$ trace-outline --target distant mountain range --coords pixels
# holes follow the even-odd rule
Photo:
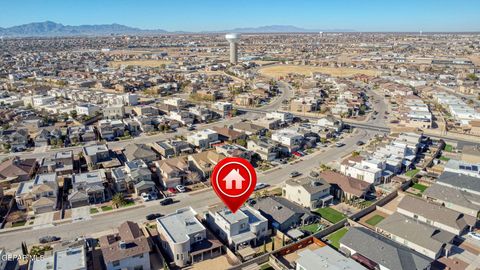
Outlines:
[[[151,34],[166,33],[167,31],[159,29],[157,30],[144,30],[137,28],[130,27],[118,24],[87,25],[71,26],[49,21],[38,22],[5,28],[0,28],[0,36],[19,36],[23,37],[30,36],[99,36],[115,34]]]
[[[140,34],[146,35],[150,34],[181,33],[189,33],[187,32],[170,32],[161,29],[149,30],[131,27],[119,24],[84,25],[75,26],[65,25],[49,21],[37,22],[4,28],[0,28],[0,36],[13,37],[42,37],[65,36],[101,36],[110,35],[133,34]],[[273,25],[250,28],[237,28],[228,30],[214,31],[204,31],[200,33],[223,33],[227,32],[248,33],[281,33],[336,32],[354,32],[354,30],[346,29],[318,30],[300,28],[295,26],[287,25]]]

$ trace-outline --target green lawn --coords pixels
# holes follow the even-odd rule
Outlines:
[[[416,189],[421,191],[423,193],[428,187],[424,185],[417,183],[412,186],[412,187]]]
[[[302,230],[308,231],[309,232],[313,234],[314,233],[315,233],[323,228],[323,226],[318,224],[319,223],[313,223],[315,224],[306,225],[300,228]]]
[[[128,201],[123,205],[120,207],[127,207],[135,205],[135,202],[133,201]]]
[[[372,217],[367,220],[366,219],[366,223],[372,226],[375,226],[384,219],[384,217],[379,215],[376,215]]]
[[[325,207],[327,208],[320,208],[314,211],[317,213],[321,215],[321,217],[327,220],[332,223],[336,223],[342,220],[347,216],[342,213],[341,213],[334,209],[329,207]]]
[[[453,150],[453,146],[448,144],[446,144],[444,150],[447,152],[452,152]]]
[[[415,176],[420,170],[418,169],[412,169],[414,170],[407,171],[405,174],[406,176],[411,178]]]
[[[343,237],[348,231],[348,229],[344,227],[344,228],[338,230],[326,237],[330,241],[329,243],[333,246],[338,249],[340,246],[340,241]]]
[[[112,206],[103,206],[101,207],[102,211],[108,211],[113,210]]]
[[[95,214],[99,212],[100,211],[96,208],[90,208],[90,214]]]
[[[450,159],[450,158],[442,156],[438,159],[444,161],[449,161]]]
[[[26,224],[26,220],[20,220],[22,221],[17,221],[12,223],[12,227],[20,227],[25,225]]]

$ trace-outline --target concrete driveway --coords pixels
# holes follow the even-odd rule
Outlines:
[[[47,213],[39,214],[35,216],[34,222],[33,225],[36,226],[51,225],[53,221],[55,212],[49,212]]]
[[[73,222],[81,221],[83,220],[87,220],[91,219],[90,210],[90,206],[84,206],[82,207],[72,208],[72,218]]]

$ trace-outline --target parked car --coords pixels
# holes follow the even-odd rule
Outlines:
[[[298,152],[293,152],[294,155],[298,157],[302,157],[302,155]]]
[[[182,193],[186,191],[186,188],[182,185],[177,185],[176,188],[177,191],[178,189],[178,192]]]
[[[57,241],[61,240],[61,238],[56,236],[45,236],[40,238],[39,237],[39,242],[42,244],[44,244]]]
[[[174,194],[178,192],[177,191],[175,188],[168,188],[167,191]]]
[[[154,220],[162,216],[161,214],[157,213],[154,213],[150,214],[146,216],[146,220],[150,220],[148,221]]]
[[[315,171],[311,171],[310,174],[311,177],[319,177],[319,173]]]
[[[151,194],[143,193],[142,192],[141,197],[145,203],[146,202],[152,200],[152,197],[149,195]]]
[[[364,142],[362,141],[357,141],[356,145],[359,146],[365,145],[364,144]]]
[[[269,185],[265,183],[257,183],[254,189],[255,191],[258,190],[268,187]]]
[[[339,142],[338,142],[334,144],[336,145],[334,146],[338,147],[342,147],[346,144]]]
[[[171,198],[167,198],[161,201],[160,202],[161,205],[163,206],[168,205],[173,203],[173,199]]]
[[[297,177],[301,175],[301,173],[297,171],[294,171],[290,173],[290,177],[292,178]]]

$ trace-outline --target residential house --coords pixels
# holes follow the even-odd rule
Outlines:
[[[183,125],[190,125],[194,123],[194,117],[191,113],[184,111],[170,111],[168,117],[168,118],[176,121],[182,124]]]
[[[345,200],[349,200],[359,198],[364,198],[369,192],[373,191],[373,184],[352,177],[346,176],[334,171],[327,170],[321,173],[319,177],[326,182],[330,184],[330,192],[334,197],[336,199],[340,201]]]
[[[264,134],[267,130],[266,128],[249,122],[238,122],[240,123],[236,123],[232,126],[235,131],[242,132],[248,135],[249,136],[253,135],[257,135]]]
[[[479,177],[474,177],[474,176],[446,171],[444,171],[437,179],[437,183],[443,186],[458,189],[470,193],[477,195],[480,195],[480,181]]]
[[[222,160],[226,156],[219,154],[215,151],[206,151],[201,153],[193,154],[188,156],[189,166],[191,170],[197,172],[205,179],[209,178],[216,164]]]
[[[480,195],[463,190],[457,188],[444,186],[437,183],[435,183],[425,190],[422,196],[429,201],[443,206],[447,208],[470,216],[475,218],[479,216],[480,210]]]
[[[217,112],[223,117],[229,115],[233,108],[232,104],[228,102],[216,102],[212,104],[212,109]]]
[[[369,158],[365,159],[361,157],[356,158],[349,158],[343,161],[341,164],[340,170],[343,174],[375,185],[381,183],[383,175],[383,172],[386,166],[384,161],[379,160],[374,158]]]
[[[101,108],[98,106],[94,104],[87,103],[85,104],[80,104],[76,106],[76,111],[78,115],[95,116],[96,114],[101,112]]]
[[[85,245],[79,245],[71,247],[65,248],[53,251],[53,256],[42,256],[34,260],[30,260],[28,264],[28,270],[41,270],[50,269],[55,270],[59,269],[80,270],[87,270],[87,251]]]
[[[408,269],[429,270],[433,260],[421,253],[414,251],[409,248],[380,235],[364,227],[350,227],[344,237],[340,239],[340,250],[348,256],[370,269],[383,269],[387,270]]]
[[[267,197],[258,200],[254,206],[265,218],[267,218],[271,227],[281,231],[286,232],[293,228],[300,226],[307,225],[313,223],[318,220],[318,217],[310,212],[310,211],[282,197]]]
[[[103,111],[103,118],[106,119],[114,119],[112,120],[119,119],[123,119],[125,115],[125,109],[123,105],[111,105],[113,106],[108,106],[104,108],[103,107],[102,113]]]
[[[235,251],[248,246],[254,247],[264,242],[268,236],[268,222],[266,218],[261,215],[258,211],[249,206],[244,206],[234,213],[223,206],[211,206],[205,216],[205,220],[214,233],[221,239],[228,244],[231,249]]]
[[[368,269],[362,266],[362,265],[351,258],[347,258],[337,251],[329,246],[317,240],[317,241],[314,240],[315,243],[322,243],[319,248],[312,250],[307,248],[299,252],[298,253],[298,257],[295,261],[295,270],[318,270],[320,265],[324,269],[332,269],[355,270],[364,270]]]
[[[155,184],[152,180],[152,174],[146,163],[142,160],[133,160],[135,161],[126,162],[124,168],[114,168],[112,171],[112,176],[115,190],[118,192],[132,191],[139,195],[143,193],[147,193],[156,192]]]
[[[279,147],[276,143],[265,138],[266,139],[248,140],[247,143],[247,149],[256,153],[260,156],[262,160],[269,161],[275,160],[276,158],[280,156],[281,151],[281,147]]]
[[[266,114],[266,118],[273,119],[277,119],[285,123],[289,123],[293,122],[294,117],[293,114],[287,112],[283,112],[275,111],[273,112],[269,112]]]
[[[273,133],[271,139],[283,145],[288,148],[290,152],[294,152],[300,149],[302,145],[304,138],[304,137],[295,130],[291,129],[282,129],[274,132]]]
[[[125,125],[123,121],[118,119],[116,120],[107,119],[103,119],[98,121],[98,127],[97,125],[98,132],[102,139],[104,139],[108,141],[110,141],[118,137],[124,136],[125,130]]]
[[[215,131],[211,129],[203,129],[205,130],[198,131],[187,136],[187,142],[193,145],[202,149],[210,148],[213,144],[218,143],[220,142],[218,137],[218,133]]]
[[[159,153],[160,153],[163,158],[170,158],[181,155],[182,154],[190,153],[194,152],[192,147],[189,143],[182,140],[162,140],[164,141],[159,141],[151,144],[152,148]]]
[[[55,210],[57,205],[58,186],[57,179],[57,175],[54,173],[47,174],[40,174],[36,175],[35,179],[30,181],[25,182],[21,182],[15,194],[15,198],[17,206],[20,210],[32,210],[36,214],[48,212]]]
[[[324,207],[328,205],[332,201],[333,197],[330,193],[330,185],[321,178],[304,177],[302,178],[290,179],[286,180],[284,185],[282,189],[282,194],[285,198],[302,206],[309,209],[314,209]]]
[[[18,128],[20,129],[12,130],[6,130],[0,131],[0,138],[2,143],[10,146],[11,147],[7,150],[14,151],[23,151],[27,149],[29,138],[28,130],[23,128]]]
[[[68,200],[72,208],[76,207],[85,206],[92,204],[102,203],[106,200],[105,187],[104,185],[106,181],[105,172],[103,169],[100,170],[77,174],[72,175],[72,190],[68,196]]]
[[[327,117],[322,118],[317,121],[317,125],[323,128],[331,129],[337,132],[340,132],[343,128],[343,121],[341,120],[339,120],[331,116],[327,116]]]
[[[149,164],[158,159],[159,157],[155,151],[153,151],[151,147],[145,144],[140,144],[135,143],[131,144],[128,144],[125,148],[123,152],[125,156],[128,161],[140,160],[140,159],[144,161],[148,164]]]
[[[53,157],[43,157],[39,165],[37,173],[50,173],[54,172],[58,175],[68,175],[73,173],[73,151],[63,151],[55,153]]]
[[[232,141],[234,142],[238,140],[245,140],[247,136],[246,135],[245,133],[239,132],[229,128],[225,127],[213,127],[212,130],[216,132],[218,135],[218,139],[222,141]]]
[[[107,270],[116,270],[120,269],[135,270],[139,269],[146,270],[151,270],[150,258],[151,244],[138,224],[127,220],[118,227],[118,233],[101,236],[99,242],[103,257],[103,261]]]
[[[213,258],[222,254],[222,243],[213,237],[196,217],[197,213],[191,207],[178,209],[173,213],[167,215],[157,219],[157,229],[159,233],[162,248],[173,262],[179,267],[184,267],[193,263]]]
[[[182,185],[185,181],[189,170],[189,165],[186,157],[178,157],[156,161],[154,162],[156,169],[157,174],[160,182],[165,189],[174,188],[178,185]]]
[[[398,205],[397,208],[397,212],[413,219],[430,225],[459,236],[468,231],[475,228],[477,221],[475,217],[469,216],[464,214],[436,204],[430,203],[422,199],[411,196],[405,196]]]
[[[376,231],[390,238],[394,241],[429,257],[433,259],[436,259],[448,252],[448,245],[452,242],[455,237],[455,235],[449,232],[432,226],[426,223],[421,222],[417,219],[410,218],[399,213],[395,212],[376,225]]]
[[[92,145],[83,147],[83,155],[85,159],[87,164],[95,164],[103,162],[108,161],[111,159],[110,152],[108,146],[105,144],[100,144],[98,145]]]
[[[31,179],[34,175],[37,169],[38,165],[37,160],[33,158],[31,159],[22,159],[17,156],[15,156],[4,161],[0,163],[0,180],[23,181]]]

